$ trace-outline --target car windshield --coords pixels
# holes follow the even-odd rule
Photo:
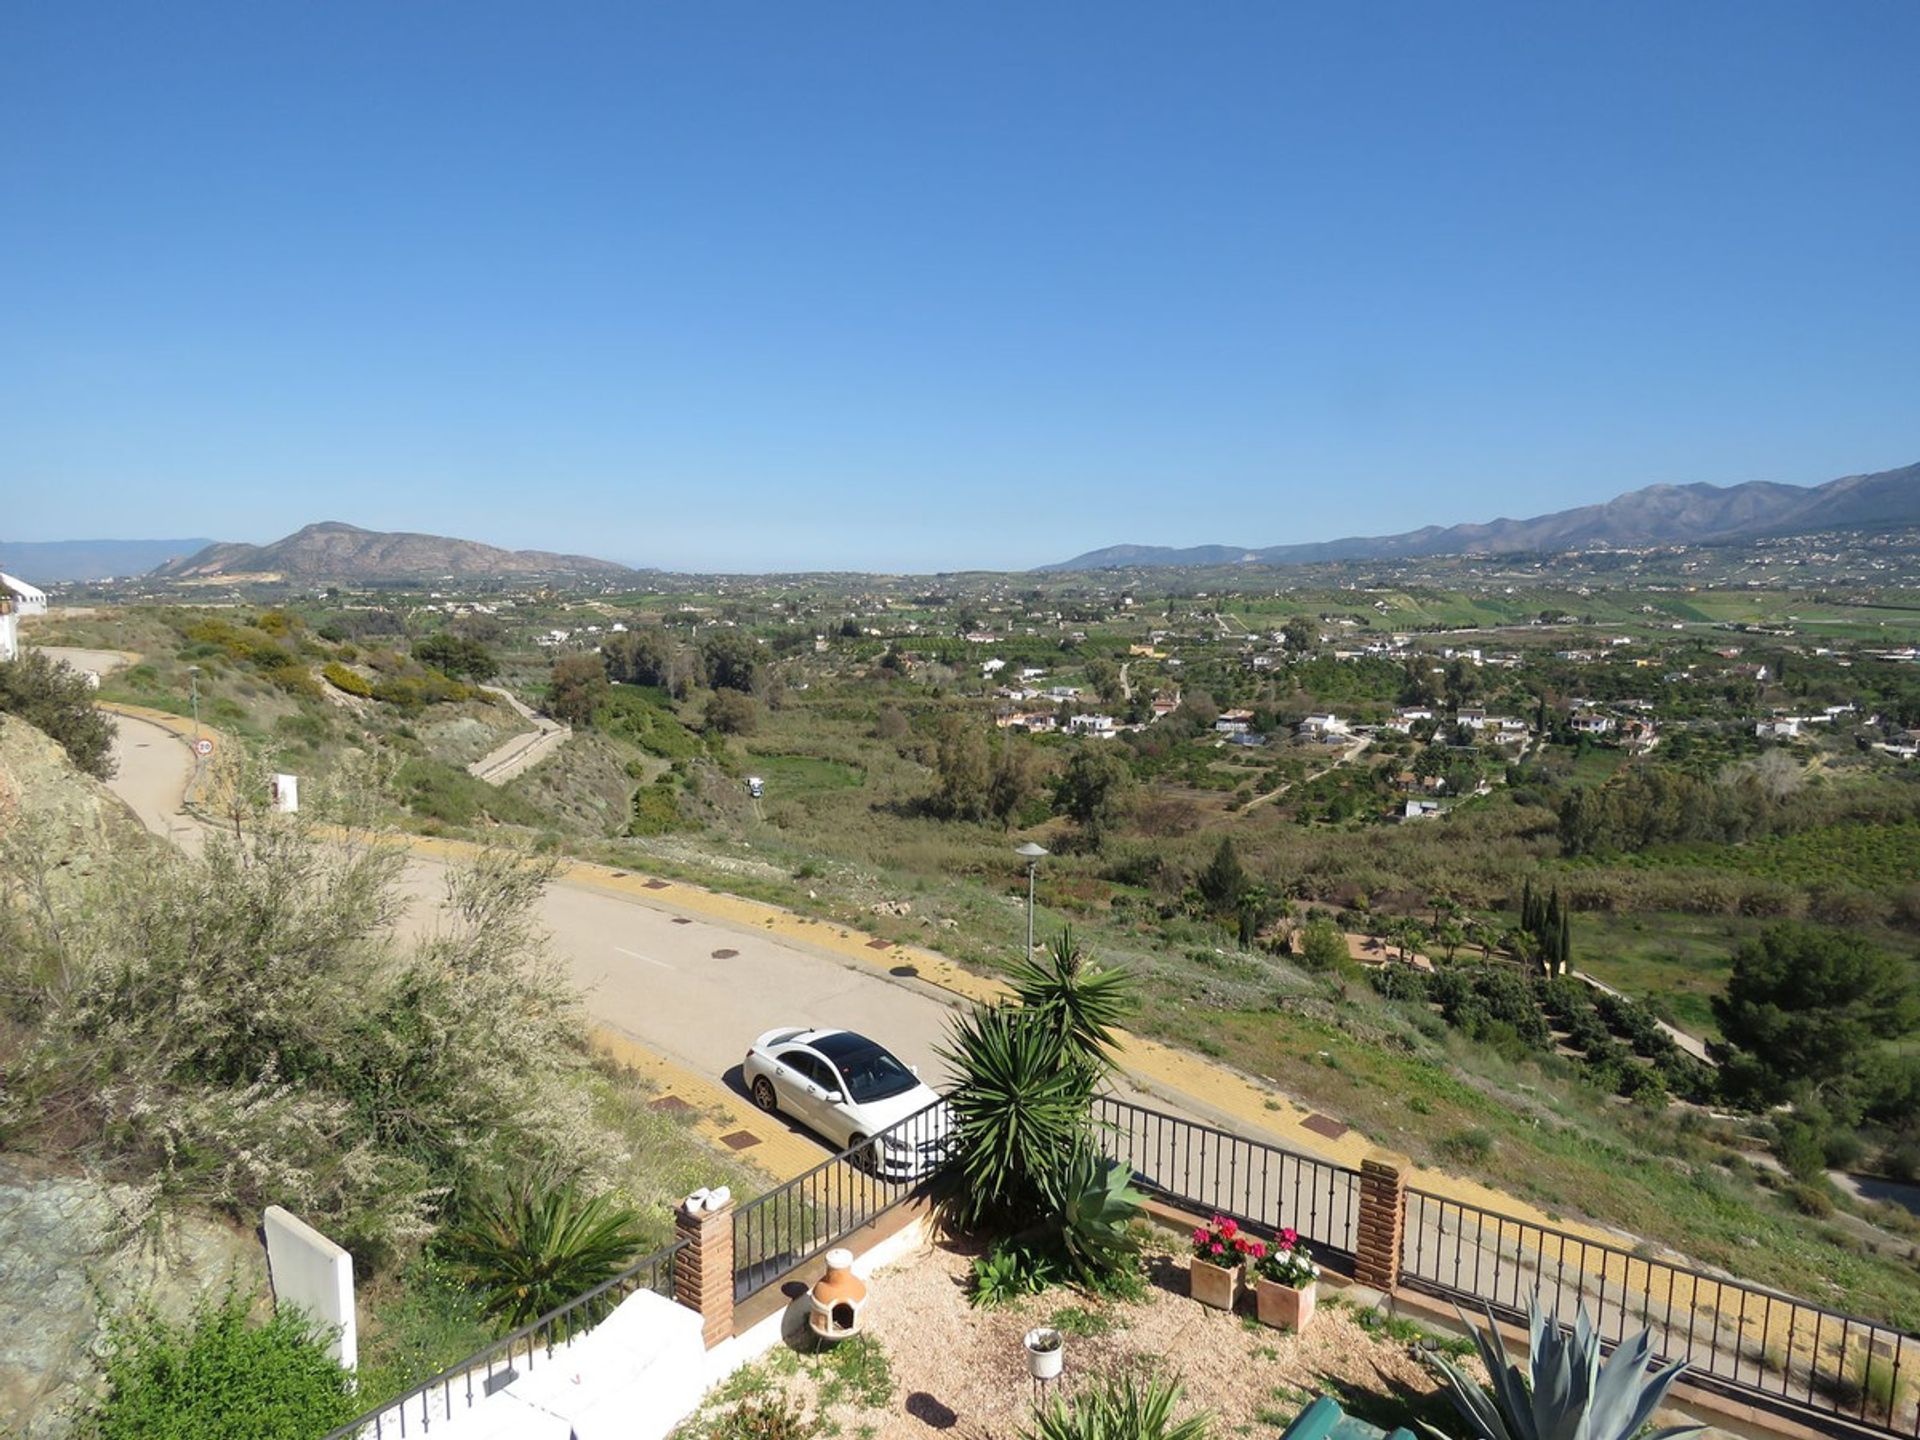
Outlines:
[[[864,1042],[835,1047],[828,1052],[845,1080],[849,1096],[853,1101],[862,1103],[890,1098],[906,1092],[919,1084],[918,1079],[898,1059],[876,1044]]]

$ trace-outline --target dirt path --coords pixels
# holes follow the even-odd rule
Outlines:
[[[1371,745],[1371,736],[1358,736],[1350,743],[1338,758],[1322,769],[1306,776],[1298,781],[1289,781],[1248,801],[1237,814],[1241,817],[1261,804],[1274,800],[1299,784],[1307,784],[1356,760]]]
[[[503,784],[543,760],[571,738],[572,728],[533,711],[507,690],[493,686],[482,686],[486,691],[504,699],[518,714],[536,727],[533,732],[516,735],[488,754],[467,766],[470,774],[491,784]]]

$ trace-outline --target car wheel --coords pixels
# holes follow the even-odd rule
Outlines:
[[[755,1079],[751,1088],[752,1097],[756,1105],[762,1110],[769,1113],[776,1113],[778,1109],[777,1097],[774,1087],[769,1079],[763,1076]]]
[[[868,1175],[876,1174],[878,1169],[877,1147],[863,1135],[855,1134],[848,1139],[848,1162],[855,1170]]]

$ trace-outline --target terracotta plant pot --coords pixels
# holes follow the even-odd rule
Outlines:
[[[1263,1325],[1303,1332],[1315,1311],[1317,1286],[1313,1281],[1298,1290],[1262,1277],[1255,1281],[1255,1294],[1258,1319]]]
[[[1196,1258],[1191,1261],[1189,1273],[1190,1296],[1202,1304],[1229,1311],[1233,1309],[1239,1292],[1241,1277],[1241,1266],[1223,1267]]]

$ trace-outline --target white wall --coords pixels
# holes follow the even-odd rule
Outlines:
[[[17,615],[10,611],[0,615],[0,662],[10,661],[18,657],[18,642]]]
[[[271,1281],[276,1303],[299,1307],[318,1324],[338,1330],[328,1349],[344,1368],[351,1370],[357,1367],[357,1337],[351,1255],[280,1206],[268,1206],[263,1218]]]

